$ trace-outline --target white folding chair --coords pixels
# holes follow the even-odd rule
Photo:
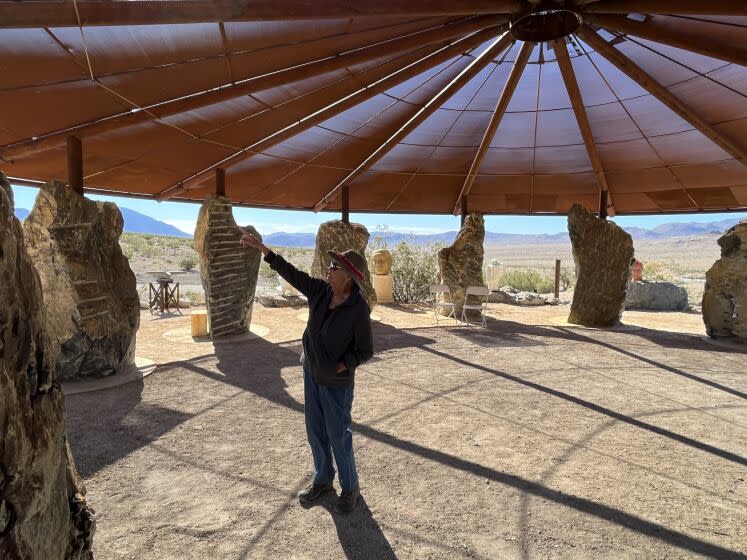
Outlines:
[[[463,323],[471,324],[466,317],[466,312],[469,310],[479,311],[482,319],[482,326],[486,327],[486,311],[490,292],[488,288],[483,286],[469,286],[466,290],[464,303],[463,305],[461,319]],[[474,296],[480,300],[478,304],[468,304],[468,300],[469,296]]]
[[[434,309],[434,313],[436,320],[438,326],[439,324],[439,312],[441,309],[445,310],[449,310],[449,313],[445,315],[445,319],[451,317],[458,321],[455,315],[455,304],[451,300],[450,288],[445,284],[435,284],[430,286],[430,292],[433,298]],[[438,295],[448,295],[449,301],[438,301]]]

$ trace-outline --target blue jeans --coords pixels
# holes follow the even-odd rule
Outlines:
[[[332,460],[333,456],[339,472],[340,483],[343,491],[350,491],[358,485],[358,479],[353,451],[351,426],[351,412],[354,390],[353,385],[337,388],[333,388],[318,384],[309,372],[304,369],[305,418],[307,435],[312,452],[315,472],[314,483],[327,484],[334,480],[335,472]]]

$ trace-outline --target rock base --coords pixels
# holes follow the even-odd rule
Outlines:
[[[574,204],[568,214],[568,226],[576,269],[577,280],[568,322],[590,327],[610,327],[618,324],[624,307],[625,296],[633,257],[633,239],[615,223],[597,218],[594,214],[578,204]]]
[[[210,336],[216,338],[246,333],[250,327],[261,256],[260,250],[242,247],[240,241],[242,234],[233,217],[231,201],[225,197],[208,195],[200,210],[194,238],[195,249],[199,257],[201,278],[205,294],[205,300],[210,322]],[[261,240],[259,233],[250,225],[242,228]]]
[[[61,380],[109,376],[129,367],[134,359],[136,333],[139,326],[140,309],[135,276],[121,250],[119,242],[124,222],[121,214],[115,204],[88,200],[56,180],[41,187],[33,209],[24,222],[25,246],[41,278],[47,317],[46,327],[56,349],[57,375]]]
[[[49,559],[90,560],[95,523],[94,512],[86,505],[84,485],[78,475],[66,440],[63,395],[55,373],[55,360],[51,342],[46,331],[45,303],[39,276],[25,249],[23,230],[14,215],[12,192],[4,175],[0,172],[0,422],[3,432],[0,441],[0,557],[4,560]]]
[[[452,301],[455,305],[456,316],[461,316],[463,306],[465,302],[465,294],[468,286],[485,286],[483,279],[484,237],[485,233],[484,220],[482,214],[472,213],[467,215],[465,221],[451,246],[441,249],[438,254],[439,275],[442,283],[449,286]],[[479,298],[467,303],[479,303]]]
[[[310,273],[312,277],[326,279],[327,271],[330,261],[328,251],[344,252],[352,249],[364,256],[369,237],[369,232],[363,225],[354,223],[348,224],[340,220],[332,220],[320,225],[316,238],[315,252]],[[372,285],[370,274],[367,270],[361,288],[361,293],[372,311],[377,303],[376,294]]]
[[[747,344],[747,222],[742,222],[728,230],[718,241],[721,248],[721,256],[706,274],[706,283],[702,303],[702,314],[708,336],[716,338],[724,338]]]
[[[628,284],[624,305],[626,309],[652,310],[659,311],[684,311],[689,309],[688,295],[686,289],[669,282],[661,282],[633,281]]]

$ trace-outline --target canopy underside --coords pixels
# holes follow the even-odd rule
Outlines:
[[[0,113],[0,170],[12,177],[41,181],[67,177],[66,139],[73,134],[82,140],[86,188],[154,197],[200,200],[215,189],[215,168],[225,169],[225,192],[235,203],[280,208],[339,209],[341,186],[349,186],[350,211],[452,213],[466,194],[469,210],[490,213],[565,213],[575,201],[597,210],[601,191],[606,190],[614,213],[747,209],[747,7],[735,2],[578,0],[571,5],[581,24],[575,32],[560,39],[526,43],[514,39],[509,26],[532,7],[528,2],[422,2],[412,3],[356,2],[354,12],[346,3],[320,1],[318,13],[304,13],[303,2],[258,3],[255,14],[246,2],[126,2],[115,0],[111,11],[91,8],[92,2],[0,2]],[[28,10],[32,4],[52,5],[55,10]],[[184,5],[203,9],[184,16]],[[183,4],[167,14],[168,5]]]

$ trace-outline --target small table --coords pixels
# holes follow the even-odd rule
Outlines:
[[[157,306],[161,313],[165,312],[171,307],[175,308],[180,314],[179,299],[180,295],[178,282],[174,283],[173,279],[169,278],[160,278],[155,282],[149,282],[149,307],[152,313]],[[174,284],[173,288],[170,284]]]

